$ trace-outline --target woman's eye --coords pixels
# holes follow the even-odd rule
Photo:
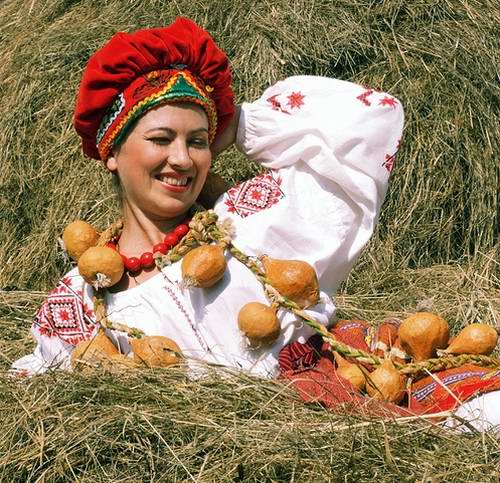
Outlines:
[[[202,138],[195,138],[191,140],[190,143],[196,147],[201,147],[203,148],[208,147],[208,142],[206,139]]]
[[[162,145],[169,144],[171,141],[171,139],[167,137],[150,137],[152,138],[148,138],[148,140],[156,144]]]

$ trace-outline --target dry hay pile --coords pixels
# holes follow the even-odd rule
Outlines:
[[[406,110],[406,130],[378,232],[338,298],[341,316],[362,318],[375,322],[388,315],[406,315],[425,299],[456,328],[476,319],[499,325],[500,293],[498,274],[498,135],[498,26],[500,10],[495,1],[438,0],[384,1],[340,0],[259,2],[216,0],[202,2],[34,0],[30,2],[6,0],[0,4],[0,163],[0,349],[2,370],[31,347],[28,331],[30,318],[55,280],[69,267],[57,249],[56,238],[68,222],[79,217],[103,227],[116,216],[116,203],[107,174],[96,162],[84,159],[71,126],[71,115],[81,71],[89,55],[116,31],[168,24],[179,13],[192,18],[208,29],[231,57],[238,100],[254,99],[270,83],[292,74],[319,74],[350,80],[390,92],[401,100]],[[7,481],[169,481],[184,480],[207,481],[389,481],[398,480],[493,481],[499,477],[500,444],[490,436],[460,436],[423,422],[372,422],[328,413],[319,407],[302,405],[289,389],[276,382],[263,382],[241,376],[187,382],[179,372],[142,372],[117,375],[99,374],[78,377],[57,373],[17,384],[0,374],[1,425],[0,444],[0,479]],[[258,171],[233,150],[216,161],[214,168],[232,183]]]
[[[259,481],[348,481],[494,482],[500,477],[500,441],[490,434],[459,434],[425,421],[400,419],[393,421],[372,420],[328,412],[319,406],[302,404],[292,390],[278,381],[262,381],[234,373],[230,378],[213,377],[189,382],[179,370],[148,370],[111,374],[103,372],[85,375],[56,373],[21,381],[0,377],[1,430],[0,439],[0,481],[115,481],[126,482],[149,481]],[[500,291],[492,289],[494,262],[486,258],[479,264],[462,269],[446,266],[386,273],[364,292],[337,298],[343,314],[376,321],[390,314],[403,316],[424,298],[431,297],[436,310],[457,325],[478,314],[490,323],[499,319]],[[9,293],[2,294],[0,318],[0,350],[3,368],[14,357],[24,352],[29,342],[23,321],[43,300],[43,292]]]
[[[372,274],[381,266],[427,266],[490,250],[498,236],[499,219],[496,211],[499,181],[498,144],[500,123],[494,106],[499,104],[497,83],[499,7],[496,1],[398,1],[372,2],[353,0],[279,2],[181,1],[36,1],[7,0],[0,7],[0,45],[2,60],[0,67],[0,149],[1,169],[0,286],[12,289],[49,289],[66,266],[57,252],[56,238],[68,222],[80,216],[102,226],[113,216],[114,202],[107,175],[98,163],[84,159],[71,126],[71,115],[82,68],[91,53],[116,31],[168,24],[178,13],[191,17],[207,28],[231,58],[238,100],[253,99],[269,84],[291,74],[318,74],[347,79],[390,92],[402,101],[406,114],[406,129],[377,237],[371,246]],[[230,182],[240,180],[256,169],[232,151],[215,165]]]

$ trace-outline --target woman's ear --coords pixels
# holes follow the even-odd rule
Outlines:
[[[117,170],[118,166],[115,155],[111,155],[107,160],[106,163],[105,163],[108,170],[112,172],[118,171]]]

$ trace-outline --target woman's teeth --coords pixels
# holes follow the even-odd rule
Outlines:
[[[180,186],[186,186],[188,182],[188,177],[178,178],[164,177],[160,177],[160,181],[161,181],[168,184]]]

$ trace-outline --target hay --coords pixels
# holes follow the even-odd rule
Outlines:
[[[187,382],[178,370],[114,374],[97,373],[86,377],[61,374],[30,380],[20,384],[0,379],[0,402],[3,412],[0,440],[0,467],[4,481],[115,481],[126,482],[149,481],[432,481],[494,481],[499,469],[495,464],[500,448],[498,441],[491,436],[462,436],[424,422],[404,421],[365,421],[351,417],[334,415],[315,406],[305,406],[290,395],[286,387],[274,382],[260,382],[237,375],[231,379],[213,378],[192,382]]]
[[[57,0],[25,2],[10,0],[0,5],[0,46],[2,54],[0,69],[0,158],[2,165],[0,184],[2,191],[0,229],[0,287],[14,289],[48,289],[67,267],[57,250],[56,239],[68,222],[79,217],[103,227],[117,214],[109,178],[98,163],[84,159],[71,126],[71,115],[81,71],[90,54],[116,31],[167,24],[178,14],[190,16],[210,30],[232,59],[237,99],[253,99],[272,82],[289,75],[302,73],[330,75],[387,90],[402,100],[407,114],[406,131],[378,232],[368,252],[372,275],[380,265],[422,267],[492,250],[498,233],[498,216],[493,207],[498,205],[499,170],[493,153],[498,152],[499,125],[496,81],[499,7],[494,1],[386,2],[351,1],[241,2],[214,0],[201,4],[186,1],[72,2]],[[216,162],[215,168],[232,183],[257,170],[232,150]]]
[[[299,401],[296,394],[282,382],[258,380],[239,373],[188,382],[180,370],[129,371],[119,374],[94,373],[87,375],[56,373],[21,381],[10,381],[5,374],[11,360],[25,353],[30,343],[27,334],[31,314],[37,309],[43,293],[0,292],[0,401],[2,428],[0,435],[0,475],[7,481],[152,481],[497,481],[500,474],[498,462],[500,443],[493,435],[470,434],[466,436],[446,430],[425,420],[372,420],[328,412],[314,404],[306,405]],[[405,316],[421,304],[430,305],[449,320],[455,331],[473,319],[499,325],[500,317],[500,287],[494,274],[498,263],[484,255],[470,266],[446,265],[414,270],[384,271],[378,279],[370,281],[351,279],[357,293],[338,296],[339,316],[359,317],[374,323],[390,315]]]
[[[210,30],[232,59],[238,100],[255,98],[269,84],[285,76],[304,73],[334,76],[387,90],[402,100],[407,118],[405,135],[378,231],[337,298],[340,317],[363,319],[375,323],[390,315],[404,316],[419,307],[431,307],[449,320],[454,331],[475,320],[500,326],[500,294],[498,254],[498,202],[499,168],[493,154],[498,151],[497,73],[499,8],[497,2],[469,0],[367,2],[362,0],[245,2],[210,0],[205,2],[123,1],[7,0],[0,4],[0,161],[0,245],[0,406],[2,410],[0,441],[0,480],[12,481],[498,481],[500,443],[491,436],[471,435],[464,437],[423,421],[372,421],[328,412],[317,406],[302,404],[282,382],[257,380],[241,374],[187,382],[181,371],[132,371],[120,374],[94,373],[86,376],[57,373],[22,381],[11,381],[5,373],[11,362],[33,346],[28,331],[33,314],[56,279],[69,267],[58,251],[56,240],[66,224],[78,217],[103,227],[116,217],[117,207],[109,177],[97,163],[84,159],[70,124],[74,98],[85,59],[115,31],[167,24],[178,14],[188,15]],[[259,170],[232,150],[215,162],[215,168],[232,184]]]

